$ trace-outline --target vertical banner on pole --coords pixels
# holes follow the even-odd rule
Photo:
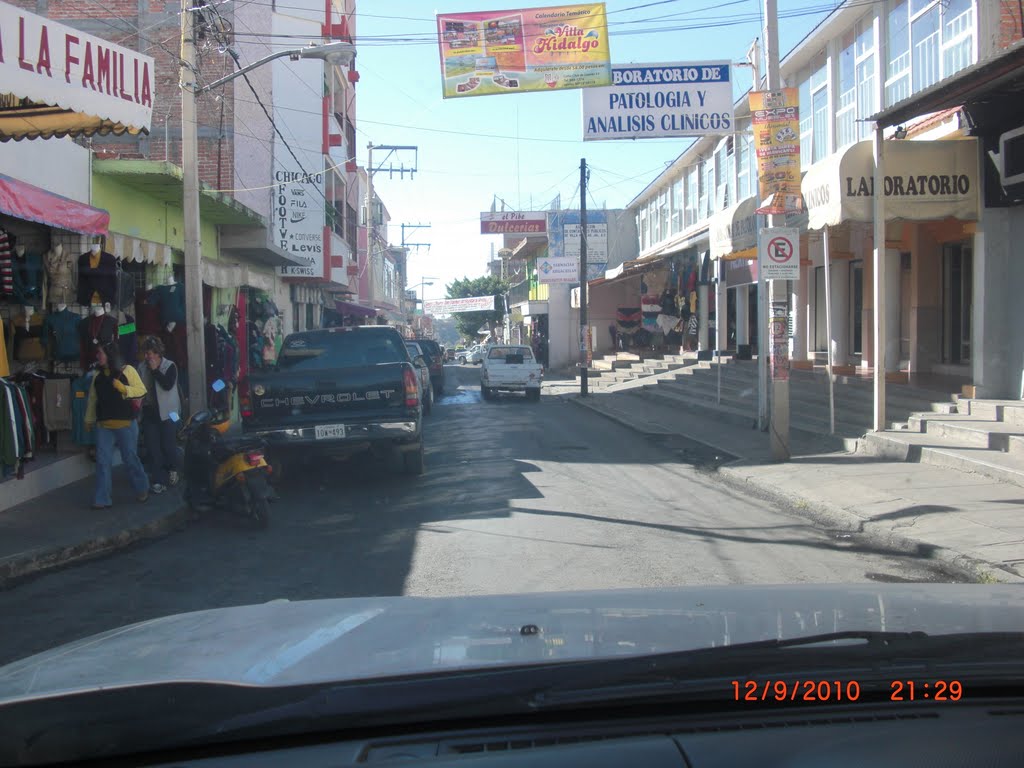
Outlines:
[[[770,378],[774,381],[788,381],[789,377],[788,311],[788,302],[771,301],[770,310],[769,335],[771,348],[770,353]]]

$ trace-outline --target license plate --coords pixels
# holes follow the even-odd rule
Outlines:
[[[346,434],[346,429],[345,425],[319,425],[315,427],[315,439],[332,439],[345,438]]]

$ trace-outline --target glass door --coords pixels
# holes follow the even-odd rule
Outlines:
[[[971,359],[971,318],[973,306],[973,288],[972,279],[973,257],[972,247],[964,243],[945,244],[943,252],[942,294],[943,298],[942,315],[943,313],[942,340],[943,363],[962,364],[969,363]]]
[[[863,355],[863,329],[864,270],[863,265],[863,260],[852,260],[850,266],[850,301],[851,315],[850,319],[851,337],[851,350],[853,355]]]

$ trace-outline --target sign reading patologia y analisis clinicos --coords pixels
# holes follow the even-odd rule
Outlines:
[[[598,140],[685,137],[696,137],[732,131],[734,116],[730,64],[727,60],[714,62],[612,65],[612,86],[584,89],[582,95],[584,140]]]

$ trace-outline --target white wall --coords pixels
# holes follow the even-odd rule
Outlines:
[[[556,370],[563,370],[573,367],[578,360],[578,344],[574,334],[571,320],[570,297],[570,284],[551,284],[549,288],[548,311],[549,353],[549,368]]]
[[[0,173],[82,203],[90,203],[90,151],[74,143],[70,138],[57,139],[42,139],[0,142]]]
[[[272,151],[274,134],[272,124],[258,104],[244,78],[234,80],[234,156],[235,178],[230,186],[238,190],[233,197],[270,220],[273,189],[267,188],[272,182]],[[234,21],[237,31],[244,33],[270,31],[269,15],[265,6],[241,3],[234,8]],[[234,44],[243,65],[253,62],[273,52],[270,38],[260,38],[244,34],[235,39]],[[264,65],[248,73],[249,81],[272,114],[273,100],[273,67]]]
[[[1024,262],[1012,244],[1024,242],[1024,207],[1010,208],[983,208],[981,221],[975,236],[972,335],[972,376],[979,397],[1020,399],[1024,394],[1024,336],[1021,332],[1019,287],[1024,285]]]

